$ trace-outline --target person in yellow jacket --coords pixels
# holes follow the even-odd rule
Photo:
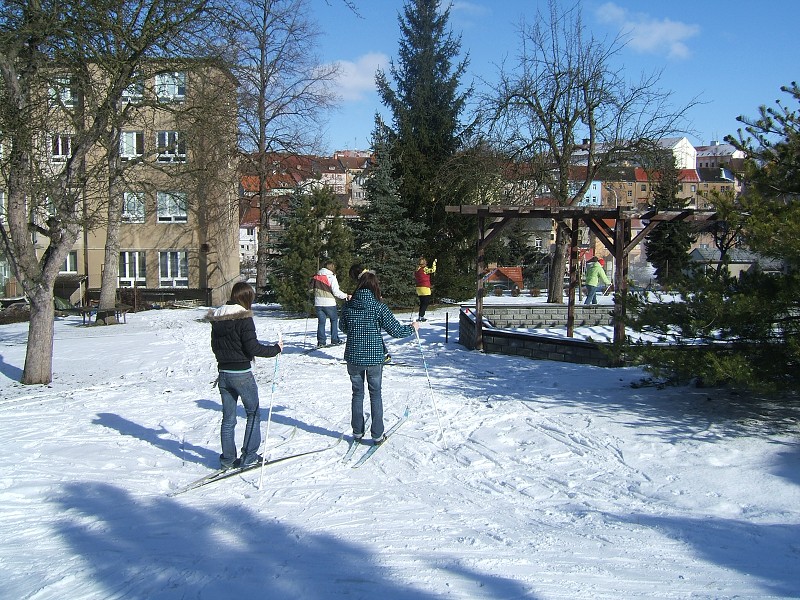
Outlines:
[[[587,263],[585,278],[587,293],[584,305],[597,304],[597,299],[596,297],[598,288],[601,280],[606,285],[611,284],[605,272],[602,260],[596,257],[592,257]]]
[[[430,275],[436,272],[436,260],[435,258],[430,268],[426,259],[422,256],[418,262],[418,266],[414,274],[417,294],[419,299],[419,315],[418,320],[422,322],[426,321],[425,314],[431,298],[431,280]]]

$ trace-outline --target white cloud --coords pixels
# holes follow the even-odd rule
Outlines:
[[[460,0],[452,2],[451,7],[451,22],[454,29],[471,30],[479,26],[492,14],[492,10],[482,4]],[[446,7],[444,3],[440,6],[440,10]]]
[[[471,2],[459,1],[454,1],[452,4],[452,13],[461,13],[466,16],[480,17],[491,13],[492,10],[483,5]]]
[[[628,40],[630,47],[640,52],[647,53],[662,53],[671,58],[683,59],[691,57],[691,51],[687,43],[688,40],[698,35],[701,29],[699,25],[675,21],[668,18],[659,19],[643,13],[633,13],[609,1],[597,8],[596,15],[600,21],[619,27]]]
[[[356,62],[348,61],[336,61],[339,69],[339,75],[337,81],[337,93],[343,101],[358,101],[363,99],[366,95],[375,91],[375,76],[378,69],[387,69],[389,62],[388,56],[382,53],[368,53],[358,58]]]

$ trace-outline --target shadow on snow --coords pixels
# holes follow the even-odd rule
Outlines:
[[[233,510],[228,507],[209,506],[205,509],[190,507],[169,498],[140,499],[110,485],[98,483],[74,483],[66,486],[57,500],[61,520],[54,524],[59,534],[83,560],[90,573],[83,575],[115,595],[131,599],[214,598],[269,598],[315,600],[338,598],[381,598],[385,600],[423,600],[441,597],[437,594],[414,589],[392,577],[391,568],[381,566],[368,548],[345,542],[334,537],[288,526],[250,509]],[[414,558],[420,569],[435,571],[445,581],[449,578],[458,579],[461,585],[474,585],[473,598],[513,599],[532,598],[522,585],[514,581],[475,572],[460,564],[460,558],[418,555]]]

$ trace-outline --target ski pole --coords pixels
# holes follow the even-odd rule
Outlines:
[[[446,450],[448,447],[445,439],[444,432],[441,422],[440,415],[436,403],[426,360],[418,330],[415,327],[415,334],[422,358],[430,393],[432,404],[436,415],[442,441]]]
[[[305,327],[304,331],[303,342],[302,346],[305,351],[306,348],[306,340],[308,328],[308,322],[310,314],[308,309],[306,309]]]
[[[258,486],[258,490],[261,490],[266,462],[267,462],[266,450],[266,446],[270,431],[272,413],[273,411],[273,404],[276,385],[280,352],[275,356],[275,361],[272,382],[266,432],[262,445],[262,462]],[[279,344],[282,344],[282,333],[279,333]]]

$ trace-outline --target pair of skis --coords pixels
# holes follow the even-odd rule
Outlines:
[[[262,461],[258,460],[253,463],[243,467],[232,468],[228,469],[220,469],[211,473],[169,493],[168,496],[175,496],[206,485],[232,477],[253,470],[262,466]],[[332,449],[342,441],[344,434],[342,434],[333,442],[325,446],[288,455],[266,461],[263,466],[272,465],[297,458],[327,451]],[[291,434],[283,441],[271,449],[274,449],[290,441],[296,430],[296,426]]]
[[[198,479],[167,494],[171,497],[253,470],[262,466],[262,461],[257,461],[244,467],[225,469],[221,469]],[[371,445],[351,467],[356,468],[361,466],[375,454],[402,425],[408,418],[410,414],[410,408],[406,407],[405,411],[397,422],[385,432],[386,439],[380,445]],[[266,461],[264,467],[297,458],[327,451],[337,446],[344,439],[344,432],[335,441],[323,447],[284,456]],[[342,460],[343,463],[348,463],[353,456],[357,447],[362,444],[351,439],[348,450]],[[289,442],[294,436],[296,432],[296,426],[287,438],[273,448],[274,449]]]
[[[380,444],[374,444],[369,447],[352,466],[352,468],[358,468],[371,458],[377,450],[388,443],[389,436],[390,438],[408,418],[410,414],[410,408],[406,407],[405,411],[400,418],[390,429],[385,432],[386,439]],[[348,449],[341,462],[347,464],[352,458],[355,453],[356,448],[361,445],[361,442],[352,439]]]

